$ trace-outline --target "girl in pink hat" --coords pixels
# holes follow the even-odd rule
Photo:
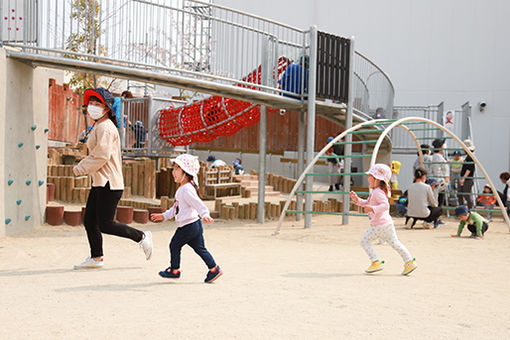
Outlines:
[[[160,222],[175,217],[178,227],[169,245],[171,257],[170,266],[164,270],[159,272],[160,277],[178,279],[181,275],[180,269],[181,251],[182,247],[187,244],[201,257],[209,269],[204,282],[211,283],[221,276],[222,272],[219,266],[215,262],[212,256],[205,247],[203,233],[203,229],[201,219],[208,223],[215,222],[210,216],[208,208],[204,204],[198,195],[198,179],[197,175],[200,167],[198,157],[187,154],[183,154],[172,160],[173,164],[172,174],[176,183],[180,184],[175,194],[175,204],[168,210],[161,214],[152,214],[150,219],[154,222]]]
[[[399,240],[396,233],[393,221],[389,213],[390,206],[388,199],[391,193],[389,183],[392,173],[390,167],[384,164],[375,164],[368,172],[368,178],[370,193],[367,200],[361,199],[355,192],[351,191],[349,195],[355,204],[362,206],[369,217],[370,225],[364,234],[360,243],[371,260],[371,264],[366,270],[367,274],[382,270],[384,261],[380,261],[374,249],[371,244],[374,240],[379,239],[385,241],[393,247],[400,255],[405,262],[404,267],[403,275],[407,275],[417,268],[414,260],[407,249]]]

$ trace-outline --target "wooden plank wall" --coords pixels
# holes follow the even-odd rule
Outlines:
[[[79,134],[85,129],[85,125],[84,116],[81,111],[82,101],[82,97],[71,90],[67,84],[61,85],[56,84],[55,79],[50,79],[49,84],[49,124],[48,139],[72,143],[77,143]]]
[[[281,154],[285,151],[297,151],[298,137],[298,126],[299,112],[287,111],[283,116],[278,113],[268,113],[267,153]],[[239,132],[232,136],[226,137],[220,137],[208,143],[195,143],[190,146],[195,149],[240,152],[258,152],[259,138],[259,122],[251,126],[243,128]],[[328,137],[337,135],[344,131],[343,127],[317,115],[316,122],[315,151],[319,151],[323,147]],[[357,148],[353,146],[354,151],[358,151]]]

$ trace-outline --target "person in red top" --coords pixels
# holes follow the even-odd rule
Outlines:
[[[486,209],[493,209],[496,204],[496,199],[489,185],[485,185],[484,188],[483,193],[478,196],[477,203],[478,206],[482,206]],[[489,211],[487,213],[487,217],[489,221],[492,221],[492,213],[493,212]]]

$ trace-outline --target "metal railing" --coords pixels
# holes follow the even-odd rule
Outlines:
[[[269,72],[269,79],[250,79],[246,74],[250,74],[266,61],[267,70],[275,69],[278,58],[284,56],[296,65],[309,54],[310,31],[303,30],[247,13],[204,1],[194,0],[111,0],[107,1],[91,0],[42,0],[34,1],[24,0],[25,19],[13,23],[21,28],[21,32],[14,34],[1,33],[0,41],[5,45],[18,46],[28,52],[130,67],[139,69],[184,76],[190,78],[252,88],[304,100],[306,71],[305,67],[297,68],[302,75],[293,77],[292,81],[302,83],[284,87],[276,72]],[[388,76],[368,58],[357,52],[355,58],[355,108],[372,116],[377,112],[392,113],[394,89]],[[269,58],[265,58],[264,53],[269,53]]]
[[[143,156],[152,156],[152,157],[172,155],[176,149],[170,144],[161,138],[157,123],[160,110],[172,106],[180,106],[185,105],[186,101],[149,96],[149,97],[126,99],[122,99],[121,110],[122,123],[119,132],[121,140],[122,151],[124,155]]]
[[[356,51],[354,61],[354,77],[353,82],[354,104],[354,108],[366,114],[375,119],[385,119],[392,118],[394,96],[395,92],[394,87],[388,75],[372,61],[361,53]]]

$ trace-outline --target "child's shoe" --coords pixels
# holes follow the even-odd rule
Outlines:
[[[211,283],[221,276],[223,273],[219,266],[217,266],[210,270],[209,270],[204,281],[206,283]]]
[[[414,259],[409,261],[404,264],[404,270],[402,273],[402,275],[407,275],[409,274],[417,268],[417,266],[414,261],[416,260]]]
[[[384,266],[383,267],[384,261],[380,261],[378,260],[373,262],[372,262],[370,266],[364,271],[367,273],[372,273],[383,270]]]
[[[179,279],[181,275],[181,272],[178,270],[175,274],[171,267],[169,267],[164,270],[159,272],[159,275],[164,278]]]
[[[89,257],[85,260],[85,261],[79,264],[73,266],[75,270],[84,269],[93,269],[102,268],[104,265],[103,258],[102,258],[99,260],[94,260],[93,258]]]
[[[328,191],[331,192],[333,191],[333,186],[329,186],[329,187]]]
[[[152,235],[153,234],[149,231],[144,232],[144,233],[143,239],[139,242],[139,246],[144,249],[143,250],[145,254],[146,258],[148,261],[151,257],[153,249]]]
[[[341,186],[340,183],[336,183],[338,184],[335,184],[335,188],[338,192],[339,191]]]

